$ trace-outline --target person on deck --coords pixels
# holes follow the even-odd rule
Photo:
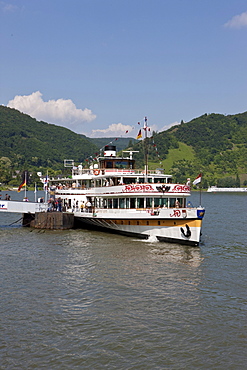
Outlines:
[[[86,208],[87,212],[91,212],[92,205],[90,201],[87,201],[86,204]]]
[[[62,199],[59,197],[57,201],[58,203],[58,211],[61,212],[62,212]]]
[[[83,212],[84,212],[85,207],[85,203],[83,200],[80,207],[82,213]]]

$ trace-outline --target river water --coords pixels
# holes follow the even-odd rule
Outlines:
[[[1,294],[0,317],[0,369],[141,369],[245,369],[247,362],[247,296],[246,292],[247,274],[247,241],[246,214],[247,194],[222,194],[202,193],[202,204],[206,209],[203,227],[202,242],[199,248],[155,242],[149,242],[123,236],[84,230],[54,231],[22,228],[19,222],[15,223],[21,216],[16,214],[0,214],[0,262]],[[199,205],[199,193],[193,193],[191,198],[193,205]],[[12,193],[12,199],[16,198],[21,194]]]

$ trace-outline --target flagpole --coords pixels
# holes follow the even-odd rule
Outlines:
[[[25,193],[25,197],[26,199],[26,194],[27,180],[27,171],[25,171],[25,191],[24,195]]]
[[[201,182],[199,186],[200,190],[200,208],[202,205],[202,189]]]
[[[200,189],[200,206],[202,206],[202,175],[203,175],[201,171],[201,176]]]
[[[47,193],[48,183],[48,169],[47,172],[46,178],[45,191],[45,202],[46,204],[48,200],[47,197],[48,199],[47,195],[48,191]]]
[[[193,185],[198,185],[199,183],[200,198],[200,207],[202,203],[202,189],[201,185],[202,181],[202,172],[200,172],[200,173],[197,177],[193,182]]]
[[[144,120],[144,132],[145,130],[144,139],[144,153],[145,169],[145,182],[147,182],[148,172],[148,161],[147,144],[147,117],[145,117]]]
[[[35,183],[35,187],[34,191],[35,197],[35,204],[37,201],[37,195],[36,182]]]

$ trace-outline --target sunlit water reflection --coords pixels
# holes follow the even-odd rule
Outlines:
[[[179,369],[191,368],[210,369],[244,369],[246,362],[246,290],[247,236],[245,226],[245,196],[237,194],[203,194],[203,204],[206,208],[201,248],[146,241],[94,231],[80,230],[57,231],[35,230],[20,227],[20,223],[11,224],[21,217],[13,214],[0,214],[1,257],[0,262],[1,292],[0,320],[2,341],[0,346],[1,368],[6,369],[44,368],[51,369]],[[198,193],[192,195],[192,202],[197,204]]]

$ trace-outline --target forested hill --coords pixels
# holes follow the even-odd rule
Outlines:
[[[167,171],[172,173],[176,177],[178,181],[185,181],[187,177],[191,177],[196,176],[199,172],[203,172],[204,178],[210,185],[218,183],[218,180],[228,177],[238,178],[241,177],[242,181],[247,180],[247,111],[245,113],[227,116],[219,114],[205,114],[202,116],[185,123],[181,120],[181,124],[172,127],[168,130],[160,133],[153,133],[153,137],[149,139],[149,159],[152,166],[157,166],[157,163]],[[132,148],[140,150],[139,157],[141,161],[143,157],[143,144],[140,142]]]
[[[219,181],[225,178],[238,180],[232,185],[239,185],[239,178],[241,187],[247,179],[247,112],[234,115],[208,114],[180,124],[160,133],[154,132],[152,137],[144,141],[137,141],[133,139],[123,139],[121,143],[122,147],[118,147],[120,142],[116,141],[117,150],[122,149],[125,144],[128,149],[140,151],[134,155],[139,168],[143,166],[144,162],[143,147],[148,142],[148,148],[149,168],[163,167],[166,173],[170,173],[174,175],[176,181],[184,182],[188,176],[192,178],[202,171],[205,184],[212,185],[216,184],[220,185]],[[83,162],[90,157],[94,158],[100,147],[108,143],[106,138],[98,139],[90,139],[83,135],[76,134],[68,129],[55,125],[37,121],[29,116],[18,111],[4,106],[0,106],[0,128],[1,132],[0,149],[0,183],[10,184],[19,181],[17,173],[26,170],[34,172],[49,169],[49,173],[63,170],[63,159],[73,159],[77,163]]]
[[[208,115],[206,114],[187,123],[180,122],[181,124],[172,128],[167,132],[173,134],[180,141],[192,146],[196,150],[198,154],[201,152],[201,161],[208,165],[213,160],[215,155],[231,150],[234,154],[234,150],[247,147],[247,112],[241,114],[225,116],[218,114],[212,114]]]
[[[66,128],[55,125],[37,121],[33,118],[16,110],[4,106],[0,106],[0,128],[1,132],[0,151],[0,158],[7,158],[11,163],[11,167],[22,169],[26,167],[60,167],[64,159],[73,159],[78,162],[82,162],[90,155],[94,156],[98,149],[92,142],[83,135],[79,135]]]

